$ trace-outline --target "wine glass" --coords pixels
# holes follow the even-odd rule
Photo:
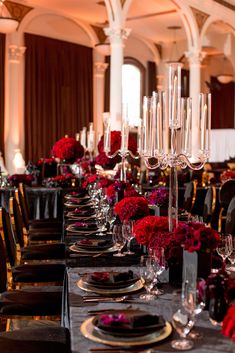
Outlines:
[[[222,235],[220,236],[220,240],[219,244],[216,249],[218,254],[222,257],[223,262],[225,262],[226,258],[232,253],[232,237],[229,233],[229,235]]]
[[[231,266],[228,266],[226,269],[230,271],[235,271],[235,237],[230,237],[232,238],[231,240],[232,252],[229,254],[228,258],[231,264]]]
[[[152,250],[153,264],[155,272],[155,283],[153,284],[157,285],[158,281],[158,275],[159,277],[164,270],[165,270],[166,266],[165,255],[164,248],[162,247],[157,247],[153,249]],[[160,295],[164,293],[164,291],[157,288],[154,290],[154,294],[156,295]]]
[[[131,255],[135,253],[130,250],[131,241],[134,237],[133,232],[133,227],[134,221],[128,221],[127,223],[123,224],[123,233],[124,237],[127,242],[127,251],[124,252],[125,255]]]
[[[153,260],[152,256],[147,255],[145,256],[141,256],[140,265],[140,278],[143,285],[147,293],[145,294],[140,295],[140,299],[142,299],[148,301],[152,300],[156,298],[155,294],[151,293],[154,286],[155,282],[154,283],[155,277],[155,272],[153,264]]]
[[[121,254],[122,247],[123,249],[125,242],[125,238],[124,240],[122,226],[121,224],[115,224],[113,228],[113,241],[115,245],[118,250],[118,253],[117,253],[112,256],[116,256],[121,257],[126,255],[122,253]]]
[[[176,349],[177,350],[188,350],[192,348],[193,346],[193,341],[187,338],[188,335],[191,331],[194,326],[195,322],[195,320],[194,315],[191,314],[186,310],[185,305],[184,295],[183,292],[175,291],[173,294],[174,307],[176,304],[178,309],[174,313],[172,317],[172,324],[177,333],[179,334],[180,338],[178,339],[173,340],[171,343],[172,348]]]
[[[101,213],[97,214],[96,220],[96,224],[98,228],[98,232],[97,235],[99,236],[103,236],[105,231],[106,231],[106,218],[104,214],[105,213],[99,212]]]

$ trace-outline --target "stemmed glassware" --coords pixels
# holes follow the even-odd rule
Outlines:
[[[122,225],[120,224],[115,224],[113,228],[113,241],[115,245],[118,250],[118,253],[116,253],[112,256],[116,256],[120,257],[125,256],[121,251],[124,246],[125,242],[123,235]]]
[[[133,230],[133,226],[134,222],[135,221],[131,220],[124,224],[123,225],[123,235],[127,242],[127,251],[124,252],[125,255],[131,255],[135,253],[130,250],[131,241],[134,237]]]
[[[217,250],[217,252],[222,258],[223,262],[231,255],[232,251],[232,237],[229,233],[228,235],[221,235],[220,237],[220,241],[218,246],[216,250]]]
[[[140,278],[147,293],[145,294],[140,295],[140,299],[142,299],[148,301],[152,300],[156,298],[155,294],[152,293],[152,290],[155,284],[154,280],[156,276],[155,271],[153,264],[153,257],[149,255],[145,255],[147,256],[141,256],[140,267]]]
[[[105,231],[106,231],[106,218],[104,213],[102,212],[101,212],[96,215],[96,224],[98,228],[98,232],[97,235],[99,236],[103,236]]]
[[[153,265],[155,273],[155,278],[154,285],[157,285],[158,281],[158,275],[159,277],[164,270],[165,270],[166,266],[165,255],[164,248],[162,247],[158,247],[153,249],[152,248],[152,253],[151,255],[153,259]],[[163,294],[163,290],[159,290],[157,287],[154,291],[155,296],[156,295],[160,295]]]
[[[231,236],[231,241],[232,251],[228,257],[229,260],[231,264],[231,266],[228,266],[226,269],[230,271],[235,271],[235,237],[233,236]]]

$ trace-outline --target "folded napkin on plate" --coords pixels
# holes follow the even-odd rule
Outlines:
[[[107,249],[113,245],[113,244],[112,240],[105,240],[87,239],[83,239],[81,240],[76,242],[75,244],[76,246],[88,249],[93,249],[97,250],[101,249],[102,250],[107,248]]]
[[[93,222],[76,222],[72,224],[71,223],[71,227],[75,229],[81,229],[96,230],[97,228],[96,224]]]
[[[103,314],[96,315],[93,321],[94,326],[104,331],[117,335],[145,335],[161,329],[165,326],[165,321],[162,316],[154,315],[147,313],[142,311],[133,313],[130,311],[123,312],[111,311],[111,312]]]
[[[138,278],[135,276],[131,270],[127,271],[129,272],[95,272],[84,276],[84,281],[88,283],[89,284],[95,285],[100,287],[119,288],[126,287],[131,285],[136,282]]]

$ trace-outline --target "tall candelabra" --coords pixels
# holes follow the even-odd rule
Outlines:
[[[127,119],[126,114],[123,114],[122,117],[121,139],[121,144],[120,149],[117,150],[113,153],[111,153],[111,131],[110,118],[109,113],[104,113],[103,115],[104,129],[104,151],[109,158],[115,158],[116,156],[120,156],[121,158],[120,179],[122,181],[126,181],[126,159],[129,155],[130,156],[134,159],[138,159],[140,157],[139,153],[135,154],[129,149],[128,150],[129,132],[129,125]]]
[[[209,156],[211,116],[211,94],[199,94],[197,121],[192,121],[192,98],[181,98],[181,70],[182,64],[178,63],[172,63],[168,65],[168,82],[166,92],[153,93],[152,97],[144,97],[143,110],[143,117],[139,128],[138,139],[138,153],[144,158],[147,168],[152,169],[159,168],[163,169],[170,168],[169,183],[169,208],[168,212],[169,218],[169,229],[171,232],[178,221],[178,184],[177,169],[188,167],[193,170],[197,170],[202,169]]]

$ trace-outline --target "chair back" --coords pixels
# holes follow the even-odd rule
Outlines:
[[[6,251],[4,241],[4,237],[2,223],[2,208],[0,208],[0,223],[1,227],[0,246],[0,293],[1,293],[7,290],[7,262]]]
[[[230,202],[229,206],[228,206],[226,218],[225,225],[225,233],[228,234],[233,234],[231,235],[235,236],[235,195]]]
[[[203,222],[207,224],[213,228],[214,229],[218,229],[218,220],[219,216],[220,208],[218,197],[218,189],[213,185],[208,187],[205,198],[204,202],[203,211]]]
[[[9,201],[9,208],[11,215],[11,222],[14,230],[17,243],[19,243],[20,247],[24,247],[24,230],[23,232],[24,226],[21,211],[18,203],[15,197],[11,197]]]
[[[24,226],[28,231],[29,227],[29,213],[28,213],[26,200],[22,191],[22,188],[19,188],[16,192],[16,197],[18,198],[19,206],[20,204],[20,209],[22,217],[22,219]]]
[[[183,208],[190,213],[194,205],[196,198],[197,182],[198,181],[194,180],[186,184],[186,186],[184,194],[184,199]]]
[[[26,185],[22,183],[20,183],[19,186],[19,190],[21,193],[24,199],[25,207],[25,211],[26,209],[28,219],[30,219],[30,206],[29,201],[27,195]]]
[[[6,210],[2,208],[2,222],[4,238],[5,242],[6,250],[7,255],[10,266],[15,266],[17,263],[17,246],[16,241],[12,227],[11,221],[10,220],[10,216]]]
[[[235,179],[230,179],[228,180],[222,184],[222,185],[219,192],[219,198],[220,206],[226,210],[227,210],[228,207],[232,198],[235,196]]]

